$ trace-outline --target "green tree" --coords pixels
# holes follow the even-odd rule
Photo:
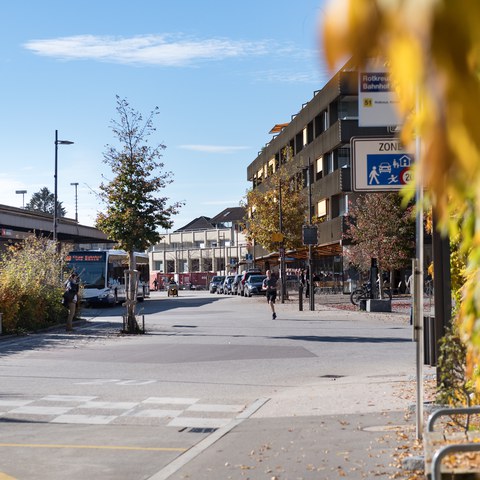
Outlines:
[[[154,147],[148,145],[148,139],[156,130],[152,119],[159,113],[157,106],[144,121],[142,114],[132,109],[127,101],[116,96],[118,120],[112,120],[111,129],[119,143],[119,147],[108,145],[104,157],[104,162],[111,167],[114,177],[110,182],[100,184],[100,197],[106,206],[105,212],[99,213],[96,220],[96,226],[105,233],[129,254],[129,271],[136,272],[135,251],[144,251],[150,246],[155,244],[162,238],[156,228],[169,229],[172,225],[172,217],[184,203],[178,202],[168,206],[168,197],[159,196],[160,191],[172,182],[172,173],[163,171],[164,164],[160,162],[162,151],[166,148],[162,143]],[[135,314],[136,294],[135,278],[132,273],[128,287],[127,316],[129,333],[137,333],[139,329]]]
[[[55,198],[54,193],[51,193],[47,187],[43,187],[41,190],[33,194],[29,202],[25,205],[25,209],[33,211],[38,211],[51,214],[53,215],[54,211]],[[59,216],[63,218],[66,214],[66,211],[61,202],[57,201],[57,211]]]
[[[401,198],[397,193],[373,193],[360,196],[350,204],[345,238],[352,242],[347,251],[347,257],[363,271],[367,271],[371,265],[371,258],[377,258],[379,271],[390,271],[407,266],[414,253],[415,225],[411,208],[404,209]]]
[[[305,222],[305,200],[298,182],[293,178],[289,178],[285,172],[277,171],[266,179],[262,187],[249,190],[242,203],[247,212],[245,222],[247,238],[254,241],[269,251],[278,250],[279,243],[283,243],[284,247],[288,249],[296,248],[302,245],[302,226]],[[280,209],[282,216],[282,228],[280,232]],[[278,237],[279,233],[283,234],[283,240]]]

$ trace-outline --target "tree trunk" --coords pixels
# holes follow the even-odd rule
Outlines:
[[[128,284],[126,287],[127,290],[126,301],[127,319],[128,333],[133,334],[139,333],[140,329],[136,319],[135,308],[137,301],[137,290],[138,272],[136,269],[136,259],[132,250],[129,254],[129,261]]]

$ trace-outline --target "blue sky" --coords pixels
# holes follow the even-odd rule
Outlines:
[[[0,204],[22,207],[22,197],[14,191],[26,189],[25,202],[44,186],[54,190],[54,135],[57,128],[61,140],[75,141],[73,145],[60,145],[58,153],[58,195],[71,219],[75,216],[75,190],[71,183],[78,182],[78,213],[80,223],[93,226],[97,211],[103,209],[95,194],[103,178],[111,178],[109,167],[102,162],[106,144],[116,144],[109,123],[116,118],[116,95],[127,99],[133,108],[146,115],[158,105],[160,113],[155,119],[156,135],[149,142],[166,144],[163,159],[165,170],[173,172],[174,183],[161,193],[173,201],[185,201],[185,205],[174,219],[176,229],[201,215],[213,216],[225,208],[238,205],[250,185],[246,178],[247,166],[270,139],[269,130],[276,123],[288,122],[328,79],[318,41],[319,23],[324,11],[324,0],[245,0],[238,2],[219,0],[94,0],[17,0],[0,3],[0,15],[4,20],[0,35],[0,58],[2,63],[0,137],[2,142],[0,178]]]

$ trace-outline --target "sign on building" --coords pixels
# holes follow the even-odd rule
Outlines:
[[[390,80],[387,70],[382,62],[372,60],[366,64],[365,68],[360,70],[358,81],[359,86],[358,91],[359,109],[359,126],[363,127],[382,126],[388,127],[401,125],[400,118],[397,109],[399,100]]]
[[[406,151],[399,140],[394,138],[380,138],[354,137],[351,141],[352,163],[352,187],[353,191],[366,192],[379,191],[377,192],[398,191],[411,180],[411,166],[413,165],[414,155]]]

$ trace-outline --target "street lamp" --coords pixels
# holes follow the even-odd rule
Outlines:
[[[310,242],[308,245],[308,254],[309,276],[309,292],[310,310],[313,311],[315,310],[314,292],[313,277],[313,258],[312,245]],[[308,160],[307,173],[308,199],[308,217],[309,227],[313,226],[312,225],[312,189],[311,166],[311,161],[309,156]]]
[[[75,187],[75,220],[78,224],[78,201],[77,188],[79,184],[78,182],[74,182],[70,183],[70,185]]]
[[[27,192],[27,190],[16,190],[15,194],[21,194],[22,196],[22,206],[23,210],[25,208],[24,197]]]
[[[58,224],[57,226],[58,209],[57,205],[58,193],[57,177],[58,167],[58,145],[70,145],[74,143],[74,142],[66,140],[58,140],[58,130],[55,130],[55,155],[54,178],[54,204],[53,227],[53,241],[56,242],[57,240],[57,230]]]

